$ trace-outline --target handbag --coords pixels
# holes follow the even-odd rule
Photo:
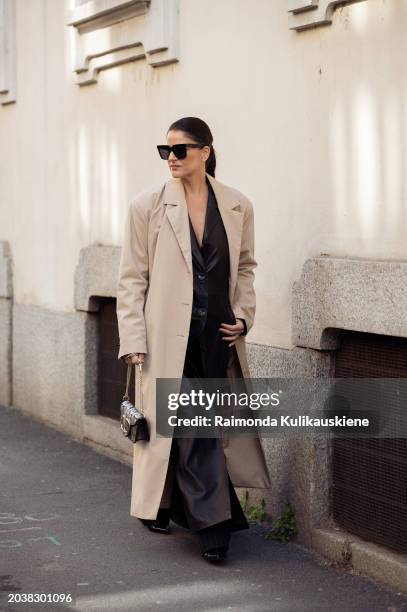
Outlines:
[[[129,360],[127,371],[127,378],[125,394],[123,396],[120,408],[120,426],[122,433],[134,443],[140,440],[149,441],[150,437],[148,424],[143,412],[142,405],[142,363],[139,364],[139,371],[140,387],[139,400],[140,410],[134,405],[130,401],[128,393],[131,374],[132,363]]]

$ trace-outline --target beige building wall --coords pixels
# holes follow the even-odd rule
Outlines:
[[[407,76],[405,72],[407,7],[406,1],[366,0],[334,10],[332,24],[299,32],[291,28],[287,0],[257,0],[251,4],[241,0],[179,0],[179,62],[155,68],[142,59],[100,72],[97,83],[79,87],[72,69],[73,27],[66,26],[68,4],[63,1],[16,0],[16,103],[0,107],[1,174],[0,238],[10,241],[15,266],[14,302],[68,312],[73,310],[73,279],[80,249],[91,244],[121,245],[125,210],[134,194],[169,177],[169,171],[156,152],[155,145],[163,141],[170,122],[184,115],[199,115],[210,124],[218,157],[217,178],[245,192],[255,203],[258,313],[250,341],[291,348],[291,288],[306,258],[320,254],[403,259],[406,253],[405,202],[406,198]]]

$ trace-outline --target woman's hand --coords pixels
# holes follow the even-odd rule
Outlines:
[[[145,363],[144,362],[145,357],[145,353],[135,353],[128,355],[125,360],[127,364],[129,361],[133,364]]]
[[[241,319],[236,319],[237,323],[233,325],[225,323],[221,323],[221,325],[219,328],[220,331],[226,334],[226,337],[222,337],[222,341],[223,340],[230,342],[229,347],[233,346],[238,338],[244,330],[244,325]]]

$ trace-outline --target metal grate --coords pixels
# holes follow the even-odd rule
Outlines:
[[[111,298],[103,298],[100,302],[100,307],[98,319],[98,336],[99,340],[98,351],[98,372],[97,376],[98,402],[98,413],[104,416],[119,420],[120,416],[120,405],[125,389],[127,365],[117,358],[119,350],[119,339],[117,318],[116,311],[116,300]],[[134,402],[134,367],[129,388],[130,399]]]
[[[407,553],[407,439],[333,439],[332,475],[333,491],[333,517],[337,523],[348,531],[368,540],[388,547],[402,553]],[[407,339],[352,331],[343,331],[341,337],[341,348],[335,353],[334,377],[407,378]]]

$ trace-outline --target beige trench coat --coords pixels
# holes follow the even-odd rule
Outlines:
[[[157,188],[139,193],[131,203],[127,214],[117,287],[117,313],[120,341],[118,359],[129,352],[146,352],[142,375],[143,407],[150,426],[151,436],[150,442],[140,441],[133,445],[133,470],[130,515],[147,519],[156,518],[164,488],[172,438],[156,437],[155,408],[155,378],[182,378],[192,310],[193,290],[193,274],[188,211],[182,179],[172,177]],[[248,333],[253,324],[255,312],[254,269],[257,265],[254,256],[254,230],[253,207],[247,196],[207,174],[215,194],[228,239],[230,256],[229,299],[235,316],[245,318]],[[268,488],[271,484],[261,440],[257,437],[231,437],[223,440],[226,463],[231,479],[235,487]],[[245,336],[240,336],[232,349],[226,373],[231,382],[234,377],[248,378],[250,374],[247,361]]]

